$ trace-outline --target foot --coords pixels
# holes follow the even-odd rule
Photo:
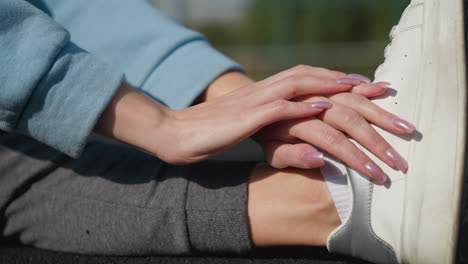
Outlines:
[[[466,106],[465,66],[462,0],[413,0],[403,14],[399,24],[391,31],[392,43],[386,50],[386,62],[376,71],[376,81],[390,81],[395,89],[394,94],[390,90],[386,97],[374,102],[396,115],[407,116],[419,128],[412,138],[401,138],[376,128],[385,138],[410,164],[406,175],[388,168],[386,172],[391,179],[383,186],[376,186],[351,169],[345,168],[353,198],[351,214],[345,222],[331,233],[328,239],[328,247],[331,252],[354,256],[369,261],[379,263],[453,263],[455,258],[464,158]],[[326,166],[343,166],[337,162]]]
[[[325,246],[329,234],[341,223],[332,199],[326,185],[317,169],[306,170],[293,168],[278,170],[265,165],[259,165],[251,172],[248,188],[248,214],[252,241],[256,247],[281,246],[295,246],[299,245],[310,246]]]

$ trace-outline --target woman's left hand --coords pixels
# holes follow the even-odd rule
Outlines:
[[[368,98],[385,94],[388,83],[364,83],[353,88],[351,92],[341,93],[329,96],[311,96],[295,98],[295,101],[313,102],[318,101],[327,101],[333,104],[332,108],[314,117],[282,121],[268,126],[259,131],[253,138],[260,143],[264,151],[266,159],[271,166],[277,168],[294,167],[307,169],[320,167],[324,165],[323,156],[314,146],[326,150],[331,154],[344,162],[349,166],[361,172],[368,170],[363,165],[367,159],[357,147],[347,140],[348,136],[352,138],[388,165],[403,172],[407,171],[407,163],[401,157],[370,124],[374,124],[386,130],[396,134],[412,133],[415,129],[412,125],[393,114],[388,112],[371,102]],[[345,74],[332,71],[319,72],[320,77],[343,78]]]

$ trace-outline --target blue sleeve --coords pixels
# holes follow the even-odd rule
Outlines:
[[[141,89],[172,109],[180,109],[189,106],[198,95],[215,79],[221,74],[229,70],[243,71],[240,66],[214,49],[202,35],[177,24],[170,18],[156,9],[144,0],[95,0],[91,1],[73,0],[28,0],[32,3],[41,8],[67,29],[71,34],[73,41],[93,54],[122,71],[129,83]]]
[[[17,132],[26,134],[71,156],[76,157],[80,154],[99,116],[118,88],[123,76],[118,69],[114,69],[71,42],[68,31],[53,20],[47,15],[26,1],[20,0],[0,0],[0,56],[2,63],[0,74],[0,129],[9,132]]]

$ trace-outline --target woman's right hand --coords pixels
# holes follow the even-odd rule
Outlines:
[[[279,78],[272,82],[266,80],[246,85],[212,100],[181,110],[173,111],[167,110],[165,119],[157,125],[154,144],[152,148],[155,155],[168,162],[178,164],[184,164],[202,161],[230,147],[251,136],[264,127],[283,120],[289,120],[310,117],[318,114],[332,107],[332,103],[319,101],[311,102],[295,102],[289,100],[302,95],[330,95],[350,91],[354,86],[353,81],[348,79],[319,78],[304,74],[293,75],[283,78]]]

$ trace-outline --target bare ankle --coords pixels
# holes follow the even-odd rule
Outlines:
[[[275,246],[298,245],[325,246],[328,235],[341,223],[339,217],[326,185],[318,170],[287,169],[277,170],[260,164],[252,172],[249,185],[248,211],[252,240],[256,246]]]

